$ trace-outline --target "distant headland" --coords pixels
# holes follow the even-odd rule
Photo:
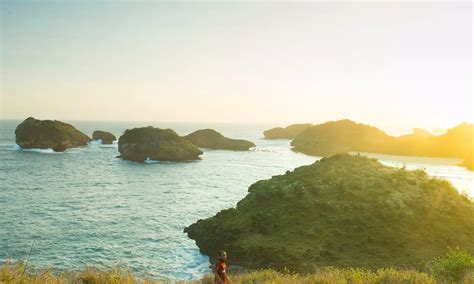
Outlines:
[[[445,134],[435,135],[421,129],[414,129],[413,133],[396,137],[388,135],[378,128],[346,119],[337,121],[331,121],[315,125],[299,124],[286,127],[285,129],[296,129],[300,130],[298,134],[294,136],[288,136],[295,151],[310,155],[325,157],[339,153],[354,152],[364,152],[384,154],[412,156],[442,157],[464,159],[460,165],[472,170],[474,166],[472,159],[474,144],[474,124],[463,123],[447,130]],[[271,137],[275,137],[268,134],[275,130],[268,130],[263,133],[266,138]]]

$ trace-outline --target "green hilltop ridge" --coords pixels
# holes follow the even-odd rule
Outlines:
[[[202,148],[215,149],[229,150],[240,151],[248,151],[249,148],[256,147],[254,143],[246,140],[240,139],[231,139],[224,136],[220,133],[212,129],[201,129],[203,130],[198,130],[189,134],[184,137],[195,145]]]
[[[237,207],[224,210],[205,220],[199,220],[185,229],[189,237],[195,240],[201,252],[213,258],[220,249],[226,249],[232,264],[254,269],[268,268],[281,269],[286,268],[298,272],[312,272],[323,266],[375,268],[398,266],[409,267],[418,265],[445,253],[448,247],[458,247],[474,254],[474,202],[460,193],[447,181],[431,177],[421,170],[411,171],[382,165],[376,160],[361,156],[339,154],[318,161],[311,165],[300,167],[291,172],[254,183],[250,186],[248,195],[237,203]]]
[[[44,149],[51,148],[57,152],[62,152],[69,148],[81,146],[85,146],[92,139],[80,131],[70,124],[55,120],[39,120],[32,117],[29,117],[17,126],[15,132],[16,138],[16,142],[20,147],[25,149],[36,148]]]
[[[376,128],[365,124],[355,122],[345,119],[346,120],[332,121],[316,125],[309,127],[293,139],[291,143],[295,151],[311,155],[327,157],[338,153],[353,152],[367,152],[396,155],[419,156],[460,158],[472,157],[474,145],[474,124],[463,123],[453,128],[447,130],[446,134],[438,135],[433,135],[421,129],[414,129],[413,133],[397,137],[391,136]],[[468,158],[465,163],[468,164]]]
[[[288,126],[284,128],[280,127],[273,128],[268,130],[266,130],[263,132],[265,139],[293,139],[303,131],[307,129],[309,127],[313,125],[308,123],[306,124],[295,124]]]
[[[123,135],[119,138],[118,147],[122,159],[140,162],[142,162],[148,159],[162,161],[180,161],[199,160],[202,153],[194,144],[180,136],[177,133],[170,129],[161,129],[150,126],[148,127],[135,128],[130,130],[126,130]]]

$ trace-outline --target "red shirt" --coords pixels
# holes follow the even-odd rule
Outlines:
[[[225,282],[226,276],[226,263],[224,261],[220,260],[216,265],[216,272],[222,282],[220,283],[227,283]]]

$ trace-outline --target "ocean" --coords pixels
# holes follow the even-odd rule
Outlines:
[[[35,243],[28,266],[39,269],[54,267],[58,269],[73,270],[92,265],[101,268],[118,267],[129,268],[137,275],[164,279],[198,279],[210,271],[208,257],[201,254],[194,242],[183,233],[184,228],[198,220],[212,216],[221,210],[232,207],[247,194],[248,187],[256,181],[282,174],[297,167],[310,164],[320,159],[291,151],[289,140],[263,140],[262,132],[274,125],[207,124],[190,123],[66,121],[90,136],[94,130],[103,130],[111,132],[118,137],[127,129],[150,125],[162,128],[173,128],[180,136],[202,128],[213,128],[228,137],[246,139],[255,143],[257,147],[247,152],[240,152],[203,149],[202,160],[182,163],[162,162],[134,163],[116,158],[119,153],[116,145],[102,145],[94,141],[85,147],[70,149],[62,153],[56,153],[51,150],[22,150],[15,143],[15,127],[22,121],[0,119],[0,260],[26,260],[33,240]],[[367,154],[381,160],[383,164],[411,169],[422,168],[432,175],[448,179],[458,190],[474,197],[474,173],[457,166],[460,160],[380,155]]]

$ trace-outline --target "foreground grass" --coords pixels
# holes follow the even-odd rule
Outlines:
[[[309,274],[299,274],[290,272],[286,269],[282,272],[269,269],[243,273],[235,273],[230,276],[231,283],[306,283],[348,283],[352,284],[391,283],[474,283],[474,256],[468,252],[458,248],[449,248],[447,253],[428,262],[423,270],[385,268],[374,270],[358,268],[342,268],[326,267]],[[7,283],[90,283],[98,284],[105,283],[200,283],[207,284],[214,283],[214,276],[211,274],[198,281],[181,281],[148,279],[137,277],[129,270],[117,268],[106,271],[102,271],[92,267],[88,267],[81,271],[73,272],[57,272],[53,270],[33,271],[28,271],[25,264],[19,263],[6,262],[0,268],[0,284]]]
[[[427,273],[414,270],[408,270],[386,269],[372,270],[352,268],[341,269],[328,267],[311,274],[303,275],[287,272],[279,272],[272,270],[263,270],[242,274],[230,275],[231,283],[280,283],[284,284],[289,283],[344,283],[359,284],[380,283],[474,283],[474,273],[471,271],[458,281],[454,281],[436,277]],[[107,283],[200,283],[207,284],[214,283],[214,276],[208,275],[199,281],[179,281],[148,279],[136,277],[131,271],[120,269],[113,269],[106,271],[101,271],[91,267],[86,268],[82,271],[74,272],[56,272],[53,270],[46,270],[34,272],[24,272],[24,265],[20,263],[18,264],[6,263],[0,269],[0,283],[92,283],[96,284]]]

